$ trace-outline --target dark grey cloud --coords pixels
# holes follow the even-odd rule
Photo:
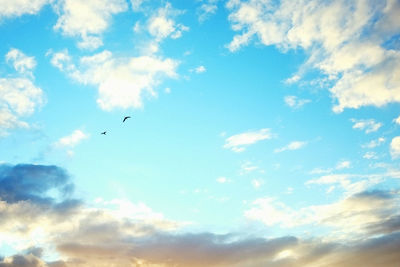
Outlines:
[[[39,258],[33,255],[33,254],[30,254],[26,255],[15,255],[9,258],[8,258],[6,262],[4,261],[0,262],[0,267],[44,267],[46,266],[44,262]]]
[[[65,197],[73,191],[73,186],[69,181],[69,177],[65,170],[56,166],[35,165],[29,164],[19,164],[14,166],[10,165],[0,165],[0,198],[8,203],[12,203],[20,201],[31,201],[40,204],[48,204],[53,203],[54,199],[45,194],[51,189],[57,189],[61,196]]]

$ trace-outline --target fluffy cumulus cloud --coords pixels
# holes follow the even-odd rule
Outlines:
[[[177,15],[181,14],[181,12],[173,9],[171,4],[167,3],[164,7],[160,8],[154,15],[150,17],[147,23],[147,29],[150,34],[156,39],[156,43],[168,37],[173,38],[171,39],[176,39],[181,37],[183,32],[189,30],[189,28],[182,24],[176,23],[174,19]]]
[[[377,132],[382,125],[382,123],[377,122],[373,119],[368,119],[362,120],[364,119],[359,120],[355,119],[350,120],[354,123],[352,127],[354,129],[365,130],[365,133]]]
[[[44,98],[43,91],[33,83],[34,78],[31,71],[35,68],[36,62],[34,58],[26,56],[24,53],[17,49],[11,49],[6,55],[6,61],[14,67],[18,74],[4,78],[0,77],[0,135],[7,135],[9,129],[18,128],[25,128],[29,127],[28,123],[21,120],[22,117],[31,115],[34,111],[44,103]]]
[[[399,116],[393,120],[395,123],[400,125],[400,116]]]
[[[269,139],[273,138],[272,137],[272,133],[271,135],[270,129],[265,128],[257,131],[250,131],[243,133],[238,134],[228,137],[225,141],[224,148],[229,149],[230,149],[235,152],[241,152],[245,150],[247,146],[254,144],[262,140]]]
[[[157,95],[155,88],[161,81],[162,77],[168,77],[173,78],[177,77],[176,70],[178,62],[169,58],[164,59],[156,56],[122,57],[116,57],[109,51],[104,51],[94,55],[80,58],[79,65],[75,65],[72,60],[67,51],[54,53],[50,52],[51,56],[51,63],[60,70],[65,72],[73,79],[83,84],[97,86],[99,96],[97,102],[102,109],[107,110],[111,110],[115,108],[141,108],[143,105],[143,98],[147,96],[150,97]]]
[[[60,138],[55,144],[56,146],[65,147],[73,147],[80,143],[83,140],[88,138],[89,136],[80,130],[74,130],[70,135]]]
[[[182,224],[165,219],[162,214],[153,211],[143,203],[135,204],[129,201],[117,199],[110,201],[98,200],[95,207],[73,198],[73,185],[67,172],[56,166],[22,164],[18,165],[4,165],[0,166],[0,229],[2,233],[0,245],[7,244],[18,252],[13,255],[7,255],[0,259],[0,266],[8,267],[25,266],[51,267],[58,266],[68,267],[111,266],[213,266],[217,267],[238,266],[252,267],[261,266],[300,266],[371,266],[384,262],[385,266],[396,266],[400,259],[398,248],[400,244],[399,191],[371,191],[358,193],[334,203],[295,210],[274,199],[263,198],[256,200],[245,214],[248,219],[262,221],[268,225],[281,224],[288,226],[318,223],[337,229],[335,240],[329,241],[315,237],[309,240],[291,236],[270,238],[232,234],[216,234],[208,232],[192,233],[183,231]],[[52,254],[52,261],[47,261],[43,256]],[[341,236],[345,236],[345,241],[341,241]],[[360,236],[364,238],[351,239]]]
[[[393,158],[395,159],[400,157],[400,136],[397,136],[392,139],[390,146],[390,153],[392,157]]]
[[[306,144],[307,146],[307,142],[303,141],[294,141],[281,148],[275,149],[274,152],[277,153],[278,153],[290,150],[297,150],[303,148]]]
[[[107,1],[97,0],[80,1],[72,0],[60,0],[55,5],[55,10],[60,15],[53,29],[61,31],[64,35],[68,36],[81,38],[81,40],[78,44],[78,47],[85,49],[95,49],[102,46],[101,34],[108,28],[111,21],[112,15],[128,10],[128,3],[124,0],[111,0]]]
[[[355,0],[347,1],[343,0],[328,2],[322,0],[314,1],[297,0],[293,1],[289,0],[274,1],[266,0],[231,0],[226,4],[230,12],[229,18],[233,30],[239,33],[234,36],[228,47],[231,51],[235,51],[255,40],[264,45],[274,45],[283,51],[300,48],[307,52],[309,57],[304,65],[290,82],[295,82],[301,79],[307,69],[315,69],[321,72],[328,84],[331,95],[337,101],[333,108],[334,112],[341,112],[346,108],[358,108],[369,105],[380,106],[393,102],[400,102],[400,53],[397,47],[388,45],[400,32],[400,21],[397,15],[400,11],[400,1],[392,0],[379,1],[371,0],[365,1]]]
[[[43,6],[51,2],[51,0],[16,0],[12,1],[4,0],[0,0],[0,21],[5,18],[17,17],[26,14],[35,14],[39,12]]]

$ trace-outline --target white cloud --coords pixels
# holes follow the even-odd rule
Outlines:
[[[218,7],[217,4],[218,0],[207,0],[200,2],[202,3],[200,7],[197,9],[198,19],[200,23],[204,22],[206,20],[217,12]]]
[[[295,82],[300,80],[300,75],[310,69],[315,69],[328,79],[328,84],[332,96],[337,102],[333,108],[334,112],[341,112],[346,108],[358,108],[369,105],[382,106],[391,102],[400,102],[400,52],[394,48],[382,45],[400,33],[400,21],[397,17],[400,10],[400,2],[391,0],[382,1],[378,4],[373,1],[360,1],[356,0],[327,2],[322,0],[313,1],[297,0],[284,0],[272,3],[267,0],[229,0],[226,7],[230,10],[229,19],[232,25],[232,29],[237,32],[227,47],[233,52],[248,44],[254,40],[264,45],[274,45],[283,51],[300,48],[305,50],[309,56],[304,65],[300,68],[300,72],[287,82]]]
[[[307,99],[300,99],[296,96],[290,95],[292,96],[285,96],[284,99],[285,104],[290,107],[294,109],[296,109],[300,108],[306,104],[311,102],[311,100]]]
[[[55,144],[56,146],[63,147],[73,147],[80,143],[83,140],[88,138],[89,136],[90,135],[86,134],[80,130],[74,130],[70,135],[60,138]]]
[[[369,151],[370,152],[366,152],[363,156],[363,158],[368,159],[376,159],[378,158],[375,152]]]
[[[374,191],[372,192],[364,192],[349,196],[336,202],[323,205],[314,205],[301,208],[292,208],[283,203],[272,198],[260,198],[254,201],[251,208],[244,212],[244,216],[252,220],[260,221],[268,226],[279,225],[282,227],[294,227],[308,225],[329,227],[335,230],[330,232],[329,239],[338,240],[342,239],[349,240],[368,234],[374,224],[379,224],[387,219],[388,214],[397,213],[399,197],[396,192],[388,193]]]
[[[0,78],[0,135],[7,135],[9,129],[18,128],[25,128],[29,127],[28,123],[21,120],[21,117],[32,115],[34,111],[44,103],[43,91],[39,87],[35,86],[32,80],[33,76],[30,71],[35,67],[35,62],[34,58],[25,56],[21,51],[12,48],[5,58],[9,61],[12,62],[16,70],[23,74],[29,73],[30,75],[26,77]]]
[[[267,225],[267,226],[271,226],[277,224],[281,224],[285,227],[293,226],[298,223],[300,223],[298,220],[292,221],[293,217],[295,217],[295,212],[288,207],[284,203],[278,202],[273,198],[260,198],[252,202],[252,206],[249,210],[245,211],[244,216],[249,219],[260,221]]]
[[[61,70],[66,72],[71,78],[83,84],[93,85],[97,86],[99,95],[97,101],[100,107],[105,110],[111,110],[115,108],[141,108],[143,105],[143,98],[146,96],[156,96],[155,88],[160,82],[163,77],[177,77],[175,70],[178,65],[177,61],[168,58],[164,59],[154,56],[146,56],[119,58],[113,56],[110,51],[104,51],[95,55],[81,58],[79,67],[75,66],[67,52],[52,53],[51,63]]]
[[[112,15],[122,12],[127,10],[128,6],[125,0],[108,0],[110,1],[94,0],[81,1],[71,0],[62,0],[54,6],[59,16],[56,24],[54,27],[55,30],[60,30],[64,35],[74,37],[79,37],[83,39],[78,43],[78,47],[85,49],[96,49],[102,45],[102,41],[99,36],[107,29],[110,23]]]
[[[297,150],[303,147],[308,143],[304,141],[294,141],[281,148],[275,149],[274,152],[277,153],[278,153],[289,150]]]
[[[238,134],[231,136],[224,141],[226,142],[223,147],[227,149],[230,149],[235,152],[241,152],[245,150],[247,146],[254,144],[262,140],[269,139],[273,138],[271,132],[270,134],[270,129],[265,128],[257,131],[249,131],[244,133]]]
[[[296,74],[297,75],[294,75],[291,77],[285,80],[285,83],[288,84],[292,84],[298,82],[301,78],[301,76]]]
[[[341,161],[337,163],[336,169],[340,170],[338,169],[341,169],[350,168],[351,162],[349,161]]]
[[[331,168],[326,169],[322,168],[315,168],[309,172],[311,173],[309,174],[319,174],[330,173],[334,170]]]
[[[13,64],[15,70],[22,74],[30,74],[32,69],[34,69],[36,65],[36,61],[33,57],[29,57],[19,50],[14,48],[12,48],[6,55],[6,61],[9,63]]]
[[[351,119],[351,121],[355,124],[351,127],[354,129],[365,130],[365,134],[366,133],[376,132],[382,125],[382,123],[379,123],[377,122],[373,119],[367,119],[363,120]]]
[[[392,157],[392,158],[396,159],[396,158],[400,157],[400,136],[397,136],[392,139],[390,146],[390,153]]]
[[[35,14],[39,12],[43,6],[51,2],[51,0],[15,0],[11,1],[7,0],[1,0],[0,3],[0,20],[4,18],[17,17],[26,14]]]
[[[149,0],[131,0],[131,2],[130,0],[133,11],[140,11],[141,9],[142,4],[147,1]]]
[[[259,167],[255,165],[250,161],[245,161],[242,165],[241,163],[240,170],[240,175],[243,175],[248,174],[259,169]]]
[[[294,190],[294,188],[292,187],[288,187],[285,193],[286,194],[292,194]]]
[[[225,177],[218,177],[216,180],[217,182],[222,184],[226,183],[230,183],[231,181],[231,180]]]
[[[202,66],[198,66],[198,67],[194,69],[194,72],[198,73],[202,73],[206,71],[206,68],[205,67],[201,65]]]
[[[168,37],[171,37],[172,39],[176,39],[181,37],[183,32],[189,30],[189,28],[182,24],[178,24],[174,21],[174,17],[182,13],[172,8],[171,4],[167,3],[164,7],[157,10],[153,16],[151,16],[148,22],[147,28],[150,34],[156,38],[156,42],[159,42]]]
[[[393,120],[395,123],[400,125],[400,116],[399,116]]]
[[[385,142],[385,138],[381,137],[375,140],[372,140],[368,143],[362,145],[363,148],[367,148],[371,149],[381,145],[381,144]]]
[[[319,185],[338,185],[344,190],[346,195],[358,193],[367,189],[368,188],[381,182],[384,175],[366,175],[344,174],[328,174],[321,177],[317,179],[313,179],[306,182],[306,185],[316,184]]]
[[[82,41],[78,42],[78,44],[77,44],[80,49],[93,50],[94,50],[103,45],[101,38],[94,36],[82,36]]]
[[[264,183],[264,180],[262,179],[253,179],[251,182],[252,186],[256,189],[260,188]]]

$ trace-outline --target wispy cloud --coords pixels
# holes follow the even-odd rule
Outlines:
[[[352,122],[354,123],[352,127],[354,129],[365,130],[365,133],[377,132],[382,125],[382,123],[377,122],[373,119],[363,119],[359,120],[355,119],[351,119]]]
[[[336,168],[336,169],[340,170],[341,169],[345,169],[350,168],[351,164],[351,162],[349,161],[341,161],[337,163]]]
[[[32,75],[31,71],[36,67],[36,61],[34,57],[30,57],[26,55],[21,51],[17,49],[13,48],[6,54],[6,60],[7,62],[12,64],[16,71],[22,74],[28,74]]]
[[[380,138],[373,140],[372,140],[368,143],[362,145],[363,148],[367,148],[371,149],[376,147],[379,146],[386,141],[385,138],[381,137]]]
[[[6,55],[6,60],[13,65],[18,74],[13,77],[0,78],[0,136],[7,135],[9,130],[15,128],[28,128],[29,124],[21,120],[21,118],[33,114],[36,109],[43,105],[45,101],[44,94],[41,88],[37,87],[34,83],[34,78],[31,71],[35,68],[36,64],[34,57],[26,56],[22,51],[12,48]]]
[[[262,179],[252,179],[251,182],[252,186],[256,189],[258,189],[264,184],[264,180]]]
[[[368,159],[377,159],[378,157],[376,154],[376,152],[369,151],[367,152],[363,155],[363,158]]]
[[[298,109],[305,105],[306,104],[311,102],[311,100],[307,99],[300,99],[296,96],[290,95],[292,96],[285,96],[284,99],[285,104],[290,107],[294,109]]]
[[[208,19],[217,12],[218,8],[218,4],[217,6],[219,0],[201,0],[201,4],[200,7],[197,8],[197,13],[199,22],[201,23]]]
[[[290,150],[297,150],[303,148],[306,144],[307,146],[307,142],[303,141],[294,141],[281,148],[275,149],[274,152],[277,153],[278,153]]]
[[[390,221],[398,221],[400,215],[396,209],[399,198],[397,191],[363,191],[328,204],[308,206],[298,209],[294,209],[275,199],[271,198],[260,198],[254,201],[251,208],[246,211],[244,215],[249,219],[260,221],[268,226],[277,225],[284,227],[295,227],[309,225],[315,225],[328,227],[334,229],[329,239],[334,240],[356,240],[361,237],[368,237],[372,234],[387,233]],[[399,227],[390,231],[399,231]]]
[[[270,139],[272,138],[272,133],[271,135],[270,129],[265,128],[255,131],[249,131],[244,133],[238,134],[229,137],[225,140],[225,144],[223,148],[230,149],[235,152],[241,152],[245,150],[247,146],[251,145],[263,140]]]
[[[231,181],[231,179],[221,176],[222,177],[218,177],[216,180],[217,182],[222,184],[226,183],[230,183]]]
[[[250,161],[246,161],[241,164],[239,174],[241,175],[245,175],[253,172],[257,170],[260,170],[260,168],[256,165]]]
[[[309,180],[304,184],[309,185],[315,184],[320,185],[331,185],[328,191],[331,192],[338,186],[344,190],[346,195],[349,195],[361,192],[372,186],[382,182],[383,176],[377,175],[367,175],[345,174],[329,174],[319,177],[321,178]]]
[[[202,64],[201,66],[199,66],[195,68],[190,70],[191,72],[200,73],[206,72],[206,66],[205,68]]]

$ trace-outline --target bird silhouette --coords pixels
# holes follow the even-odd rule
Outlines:
[[[106,131],[105,131],[100,134],[105,135],[106,135]]]
[[[132,118],[129,116],[125,116],[123,120],[124,123],[127,119]]]

